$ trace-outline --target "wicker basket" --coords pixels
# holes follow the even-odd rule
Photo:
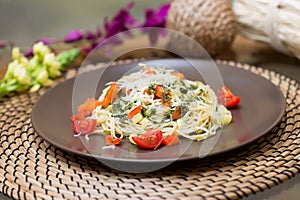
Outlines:
[[[174,30],[181,32],[192,38],[202,45],[205,50],[212,56],[217,54],[228,47],[229,47],[234,37],[236,28],[235,16],[231,7],[230,0],[218,0],[214,1],[208,0],[176,0],[172,2],[167,18],[167,27]],[[187,47],[187,44],[182,43],[181,48]]]
[[[264,42],[269,44],[275,49],[279,51],[288,55],[292,55],[300,59],[300,26],[299,22],[300,18],[300,0],[233,0],[233,9],[237,17],[238,26],[238,30],[240,34],[251,39]]]

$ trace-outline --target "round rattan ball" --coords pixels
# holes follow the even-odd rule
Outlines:
[[[167,22],[167,28],[183,33],[192,38],[202,45],[209,54],[213,56],[216,55],[226,48],[232,43],[236,30],[236,24],[235,15],[232,9],[231,2],[228,0],[174,0],[171,4],[170,10],[168,11]]]

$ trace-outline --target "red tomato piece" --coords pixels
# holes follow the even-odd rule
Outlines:
[[[80,114],[81,111],[84,115],[88,116],[91,115],[93,110],[98,106],[101,105],[101,102],[93,98],[88,98],[83,104],[79,105],[77,109]]]
[[[144,94],[152,95],[151,94],[151,92],[147,89],[145,89],[143,93]]]
[[[161,99],[162,103],[165,107],[169,107],[170,106],[169,91],[165,90],[163,86],[161,85],[156,85],[155,90],[155,95],[156,99]]]
[[[161,144],[163,139],[161,130],[157,129],[150,129],[152,130],[148,130],[147,132],[140,136],[136,136],[132,137],[132,140],[140,147],[144,149],[155,149]]]
[[[142,109],[142,106],[140,105],[131,110],[128,114],[128,118],[131,119],[136,115],[136,114],[141,113]]]
[[[164,93],[165,93],[165,91],[162,85],[156,85],[155,92],[155,96],[159,98],[162,98]]]
[[[150,67],[148,67],[144,69],[144,73],[150,75],[154,75],[157,73]]]
[[[218,95],[218,102],[228,108],[236,107],[240,102],[240,97],[234,95],[230,90],[230,89],[225,86],[223,86],[219,92]]]
[[[72,115],[70,118],[71,121],[73,121],[77,120],[77,116],[76,115]]]
[[[75,133],[82,134],[87,134],[92,133],[96,126],[96,120],[94,119],[85,119],[83,120],[74,120],[72,123],[72,128]]]
[[[132,90],[128,90],[124,87],[123,89],[122,87],[122,93],[126,95],[130,95],[131,91]]]
[[[172,120],[176,120],[180,118],[181,116],[181,106],[180,106],[176,107],[176,108],[172,116]]]
[[[179,137],[177,135],[173,134],[173,135],[168,136],[163,139],[162,144],[166,145],[167,146],[172,146],[179,143]]]
[[[162,102],[162,104],[166,107],[170,107],[170,102],[166,101],[168,102]]]
[[[179,72],[172,72],[171,75],[175,76],[181,79],[182,80],[184,80],[185,77],[183,76],[185,75]]]
[[[78,112],[78,114],[76,115],[72,115],[70,118],[71,121],[80,120],[84,120],[85,116],[84,112]]]
[[[120,143],[122,139],[120,138],[114,138],[110,135],[106,135],[106,144],[109,145],[116,145],[120,144]]]
[[[236,96],[233,96],[226,104],[225,106],[228,108],[236,107],[240,102],[240,97]]]
[[[118,91],[119,90],[117,85],[116,83],[112,83],[102,103],[103,108],[107,108],[114,100],[117,97]]]

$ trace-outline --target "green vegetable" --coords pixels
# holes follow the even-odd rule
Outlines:
[[[168,100],[168,95],[164,93],[162,95],[162,102],[167,102]]]
[[[26,58],[20,51],[20,48],[16,47],[12,48],[12,61],[8,65],[7,71],[2,80],[0,80],[0,98],[9,94],[13,92],[22,92],[28,90],[31,92],[35,92],[44,86],[51,86],[53,83],[53,79],[61,76],[61,72],[67,64],[71,63],[80,53],[80,49],[74,49],[67,51],[65,51],[56,56],[55,55],[48,46],[44,45],[41,41],[33,45],[33,55],[31,59]]]
[[[155,93],[155,91],[156,85],[154,84],[150,84],[148,88],[148,92],[151,94]]]
[[[156,109],[155,108],[151,108],[147,109],[143,107],[142,112],[144,116],[148,117],[155,114],[156,113]]]
[[[130,142],[131,143],[135,145],[137,145],[132,138],[132,136],[129,136],[128,138]]]
[[[206,102],[205,101],[201,96],[198,96],[198,100],[202,102]]]
[[[197,85],[193,85],[192,83],[191,88],[191,89],[195,90],[199,87]]]
[[[183,105],[181,109],[181,115],[184,116],[189,110],[189,106],[187,105]]]
[[[180,88],[180,92],[184,94],[187,94],[187,89],[184,88]]]
[[[61,53],[57,55],[57,61],[60,62],[61,66],[64,67],[75,60],[78,55],[79,55],[80,51],[81,50],[74,48],[76,49],[72,49],[68,51],[61,52]]]
[[[113,104],[112,109],[111,111],[114,116],[117,115],[119,115],[123,113],[124,112],[120,103],[121,102],[117,102]]]
[[[198,93],[196,94],[198,95],[202,95],[203,91],[204,93],[203,89],[200,89]]]

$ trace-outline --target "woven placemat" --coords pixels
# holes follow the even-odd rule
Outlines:
[[[30,113],[34,104],[47,89],[43,89],[37,93],[19,95],[5,99],[0,105],[1,112],[0,117],[1,136],[0,159],[0,191],[16,199],[101,199],[105,198],[114,199],[132,198],[143,199],[159,199],[163,198],[182,199],[197,199],[201,198],[228,199],[241,198],[267,189],[281,183],[299,173],[300,169],[299,155],[300,151],[300,90],[298,82],[277,73],[257,67],[229,62],[233,67],[240,67],[258,74],[270,80],[277,85],[286,97],[287,106],[285,115],[280,123],[269,133],[263,136],[255,142],[240,149],[224,154],[197,160],[175,163],[159,171],[142,174],[133,174],[116,171],[103,165],[96,160],[90,159],[76,155],[66,153],[45,141],[35,132],[31,124]],[[75,72],[71,70],[67,77],[73,76]],[[65,77],[56,82],[64,81]]]

